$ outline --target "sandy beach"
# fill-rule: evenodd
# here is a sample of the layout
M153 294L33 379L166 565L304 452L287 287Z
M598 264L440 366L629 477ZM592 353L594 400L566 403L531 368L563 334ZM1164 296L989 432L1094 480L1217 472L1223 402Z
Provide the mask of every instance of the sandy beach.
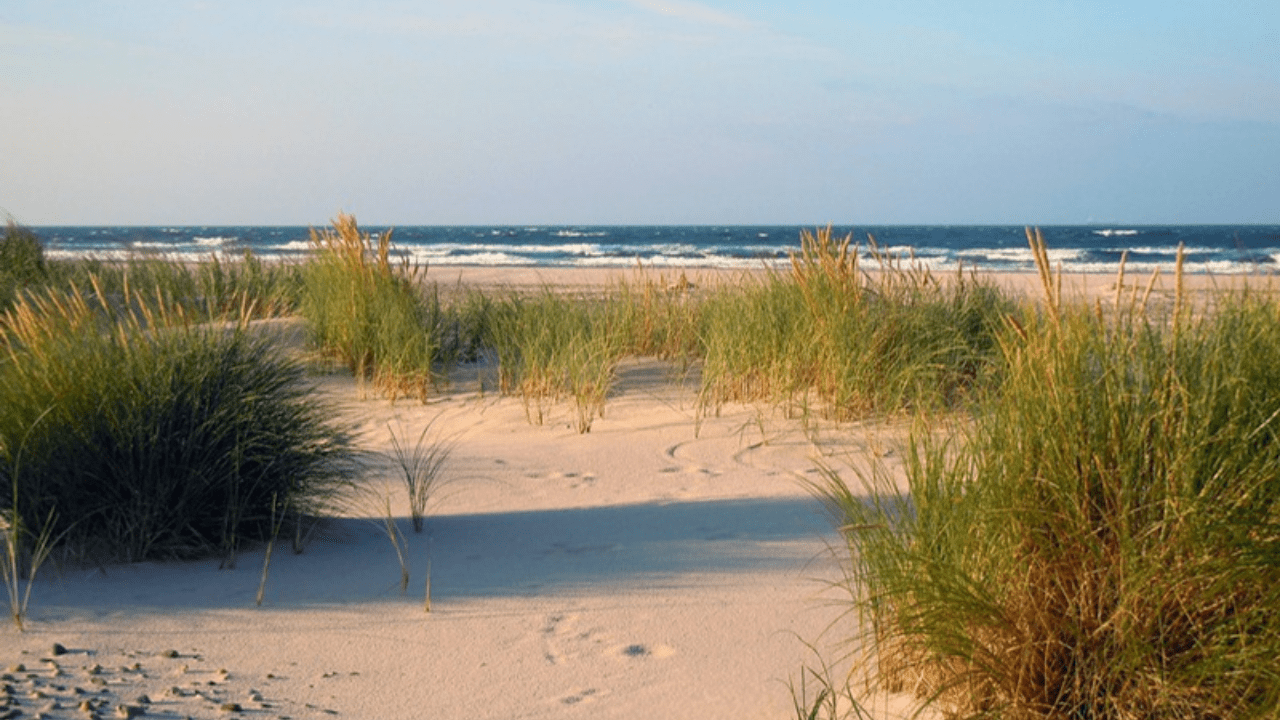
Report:
M531 424L521 399L498 397L480 367L460 367L450 385L426 403L372 398L347 372L315 377L318 388L356 432L360 449L370 454L360 493L344 512L313 527L299 555L283 540L273 549L263 604L255 606L266 548L245 548L230 568L218 560L81 567L49 561L34 587L26 632L0 629L0 672L18 717L88 717L85 707L101 716L303 718L794 718L791 687L804 667L838 657L849 626L829 545L838 539L806 486L825 465L839 470L878 456L891 462L902 428L855 424L802 424L769 408L731 405L706 418L696 411L696 380L654 360L630 360L622 366L603 415L585 435L574 430L571 405L550 405L543 425ZM414 438L428 425L454 444L421 534L412 532L404 486L387 460L392 435ZM612 281L608 271L453 268L432 273L437 281L465 286L601 288ZM408 547L409 584L402 592L400 563L381 520L388 501ZM1114 292L1114 277L1063 284L1106 298ZM296 347L302 332L295 320L266 325ZM1022 291L1037 282L1033 276L1005 276L1001 280ZM876 716L892 717L893 707L877 704ZM689 271L692 283L714 276Z

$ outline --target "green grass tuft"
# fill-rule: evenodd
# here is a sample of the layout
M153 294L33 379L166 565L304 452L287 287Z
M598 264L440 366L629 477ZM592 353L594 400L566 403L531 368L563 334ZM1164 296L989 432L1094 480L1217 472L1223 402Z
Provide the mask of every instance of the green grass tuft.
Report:
M705 353L702 401L707 408L728 401L761 401L817 407L830 417L845 418L959 407L986 379L997 357L996 334L1013 306L994 286L964 272L941 280L916 263L885 254L869 239L869 253L877 267L866 271L851 237L836 240L828 229L802 235L802 251L793 257L790 274L772 274L764 283L723 289L708 300L703 312L702 346Z
M890 471L882 466L852 488L832 472L820 489L848 542L848 584L864 625L862 668L882 691L909 691L953 717L1056 718L1230 718L1275 716L1280 703L1280 513L1280 343L1280 305L1256 294L1220 294L1211 313L1178 301L1171 321L1153 322L1132 306L1106 318L1095 309L1063 304L1050 274L1044 272L1048 305L1024 312L1001 333L1002 381L972 420L937 438L937 425L920 427L906 451L907 494L899 494Z
M305 267L300 312L307 320L316 343L351 369L359 378L371 381L376 391L393 399L403 395L425 400L453 364L476 351L478 333L483 331L483 318L456 312L442 303L436 286L425 286L425 268L391 262L391 231L376 238L360 231L353 216L339 215L331 229L311 231L312 256ZM465 306L483 313L483 303Z
M517 394L524 400L531 421L540 424L544 421L544 402L573 398L575 410L575 426L580 433L588 432L595 418L600 416L618 364L627 348L627 336L618 329L617 303L606 299L568 298L548 289L532 297L511 295L492 309L489 339L498 357L501 389L504 393Z
M232 554L241 540L270 537L272 498L286 499L299 512L317 512L344 487L348 446L326 411L311 396L300 366L240 329L227 330L183 322L182 309L134 293L120 309L103 299L101 293L51 291L21 299L4 317L4 357L0 364L0 445L12 449L24 438L20 473L12 461L0 462L0 481L16 483L17 515L28 523L55 513L54 533L68 545L108 559L138 560L143 558L198 555L217 550Z
M17 223L13 218L9 217L6 221L6 229L0 240L0 312L10 307L23 289L43 284L48 280L49 272L44 256L43 244L35 233Z

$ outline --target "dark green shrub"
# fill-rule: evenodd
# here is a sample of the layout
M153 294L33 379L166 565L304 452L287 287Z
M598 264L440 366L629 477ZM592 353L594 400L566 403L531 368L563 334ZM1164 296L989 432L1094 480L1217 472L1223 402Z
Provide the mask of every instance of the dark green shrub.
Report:
M172 323L174 316L135 295L127 305L146 308L147 316L114 312L109 305L92 306L81 293L49 293L21 300L6 316L5 355L0 369L0 478L6 487L16 479L19 515L31 524L54 513L55 531L71 547L110 559L139 560L143 558L198 555L217 550L233 553L240 540L268 537L273 504L285 504L299 512L318 512L345 487L349 445L326 411L311 395L301 368L246 332Z
M19 225L14 219L8 218L6 226L6 230L0 241L0 310L8 308L13 302L21 289L44 282L48 276L48 269L45 261L43 244L35 233L28 229Z

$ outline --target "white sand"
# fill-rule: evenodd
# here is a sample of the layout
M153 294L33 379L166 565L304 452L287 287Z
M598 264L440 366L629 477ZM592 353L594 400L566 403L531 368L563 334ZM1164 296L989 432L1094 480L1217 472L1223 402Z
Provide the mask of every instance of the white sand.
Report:
M88 717L75 708L85 698L101 705L102 716L147 694L146 717L377 718L793 718L789 681L815 662L809 643L832 659L851 622L828 585L840 576L826 545L837 538L802 481L816 478L816 459L837 465L885 447L855 426L824 427L819 443L810 442L800 424L751 407L732 407L697 424L693 390L655 363L633 362L622 369L617 390L588 435L573 431L571 405L552 406L546 426L530 425L520 400L483 394L463 370L453 388L427 405L364 398L350 377L324 377L322 391L341 403L343 416L358 426L363 450L388 451L390 426L413 438L429 421L457 442L422 534L412 533L403 487L388 468L371 468L361 480L371 492L353 511L320 527L299 556L284 541L275 548L263 607L254 607L264 549L246 549L232 569L220 569L218 560L80 569L45 565L32 598L27 633L0 627L0 670L22 664L2 681L29 717L43 707L48 717ZM609 275L456 270L441 270L487 286L554 283L600 288ZM399 561L384 531L373 519L388 492L409 546L410 590L401 593ZM432 613L423 612L427 563L431 564ZM51 659L55 641L70 651ZM239 714L219 708L239 702Z
M114 705L148 695L147 717L222 717L224 702L239 702L245 717L456 718L784 718L793 715L787 682L815 660L804 644L839 639L823 632L841 614L825 584L838 576L825 546L835 534L800 480L814 477L815 454L859 450L858 432L840 434L822 450L807 441L796 422L762 417L752 408L729 408L695 428L694 393L652 362L624 366L617 393L586 436L571 429L572 406L552 406L545 426L530 425L520 400L482 395L462 377L454 390L429 404L363 399L350 377L323 378L323 391L342 402L344 415L359 426L362 449L389 450L389 426L414 438L429 420L457 441L422 535L412 533L404 489L386 469L371 469L362 480L375 494L391 492L412 560L409 592L401 594L399 563L384 530L372 520L378 502L368 497L351 514L322 526L299 556L283 541L275 548L263 607L253 606L265 554L261 548L242 552L234 569L218 569L219 562L149 563L92 569L45 567L33 596L26 634L0 628L0 669L25 664L8 682L28 713L45 706L50 717L86 717L74 710L85 696ZM85 668L100 664L109 694L74 696L74 689L97 690ZM71 652L58 658L59 678L44 661L56 641ZM427 558L431 558L432 613L423 612Z

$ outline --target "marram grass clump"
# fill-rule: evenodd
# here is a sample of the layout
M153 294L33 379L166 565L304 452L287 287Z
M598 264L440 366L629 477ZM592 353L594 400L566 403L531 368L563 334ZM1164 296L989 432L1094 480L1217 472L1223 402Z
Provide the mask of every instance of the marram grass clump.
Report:
M343 433L313 397L300 366L249 334L244 325L231 329L184 322L181 311L158 298L133 294L120 310L100 293L50 291L21 299L5 316L0 379L0 485L14 487L15 502L3 501L25 526L35 528L52 516L52 532L67 549L102 560L184 557L217 552L233 554L242 540L270 537L273 502L287 502L296 512L319 513L346 487L350 448Z
M908 691L952 717L1144 719L1274 718L1280 707L1280 437L1280 304L1249 292L1218 296L1210 313L1179 300L1172 320L1151 321L1130 306L1107 317L1096 308L1072 306L1051 291L1041 309L1024 312L1001 333L1002 382L970 424L958 424L940 440L934 427L921 427L906 451L905 470L910 493L899 494L883 466L851 487L831 472L820 490L848 543L848 586L861 620L859 668L872 691Z
M802 235L801 251L792 256L790 272L771 275L764 283L725 289L708 298L702 312L702 347L705 354L701 403L710 409L726 401L762 401L802 406L839 419L960 407L987 379L998 356L995 338L1005 317L1015 305L993 286L964 271L942 279L917 262L885 253L869 237L866 251L874 267L864 268L863 256L850 235L838 240L828 228Z
M525 403L530 421L541 425L544 419L544 403L572 397L575 411L574 427L582 434L589 431L596 417L601 415L618 366L630 342L619 315L617 299L570 298L545 290L529 298L513 294L491 309L488 339L498 359L500 384L502 392L520 396Z
M0 312L10 307L17 298L22 290L45 283L48 279L49 273L48 266L44 256L43 244L35 233L19 224L12 217L8 217L3 235L0 235Z
M391 259L391 231L375 237L360 230L353 216L340 214L331 229L311 230L312 254L303 271L301 314L306 318L317 346L345 364L358 378L370 381L378 392L394 400L400 395L425 399L455 362L476 350L482 320L443 305L436 287L425 284L426 268ZM482 304L462 305L476 312L483 312Z

